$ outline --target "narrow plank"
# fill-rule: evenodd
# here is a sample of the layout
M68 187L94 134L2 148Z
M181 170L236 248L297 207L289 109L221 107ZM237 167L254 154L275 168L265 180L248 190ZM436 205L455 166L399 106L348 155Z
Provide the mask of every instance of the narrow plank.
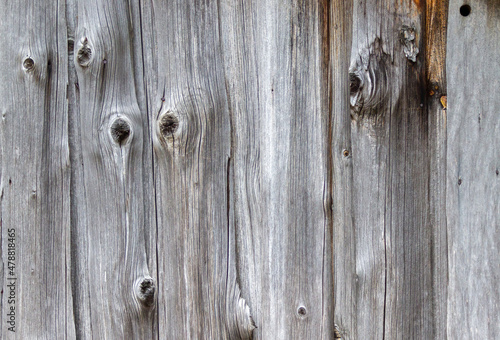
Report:
M332 124L330 140L332 147L332 182L333 246L334 302L335 338L357 339L357 295L356 287L357 281L355 272L356 264L356 237L353 216L353 180L351 132L350 99L350 89L347 85L353 88L354 84L349 83L349 71L351 54L353 23L353 0L337 0L331 2L329 27L330 51L330 62L329 66L331 90L331 114Z
M467 12L462 1L450 0L447 57L448 104L447 125L447 206L449 273L448 315L447 329L449 338L494 339L500 334L499 316L500 312L500 194L500 121L499 117L500 99L498 95L500 72L500 3L494 0L470 2L470 14L466 16Z
M69 196L70 182L68 136L68 114L66 102L67 70L66 47L66 23L61 13L65 12L64 2L41 1L36 3L30 1L4 2L0 4L1 21L0 80L1 115L0 124L0 188L0 214L2 261L3 265L1 270L2 290L1 315L1 339L74 338L75 332L72 311L70 276L70 211Z
M77 131L72 148L81 148L76 155L81 157L82 166L72 193L79 210L73 217L76 238L73 243L75 274L75 311L77 334L83 338L152 338L156 289L156 280L151 276L155 271L149 269L147 255L153 252L146 248L146 237L151 226L147 224L149 207L144 207L144 195L151 189L145 189L144 174L145 170L144 141L145 112L140 111L136 95L130 30L131 23L128 1L121 1L111 4L105 1L77 2L76 14L78 19L74 34L75 40L74 60L77 73L76 104L72 117Z
M447 97L446 64L447 29L448 21L448 0L426 1L424 42L423 53L425 60L426 88L426 105L429 120L428 141L429 149L428 153L430 181L429 186L429 225L431 229L431 242L430 246L431 256L430 261L432 280L432 313L426 316L429 320L428 337L436 339L447 339L447 328L448 266L447 226L446 217L446 143L447 139L446 128L446 107L441 103Z
M240 294L236 274L234 227L232 220L231 184L232 158L230 154L231 141L230 122L221 56L219 14L218 2L189 2L178 0L144 2L141 7L147 101L154 152L154 167L158 231L157 249L158 253L159 323L159 335L174 339L249 339L254 328L248 307Z
M310 339L333 338L331 185L330 175L331 161L329 137L330 131L328 68L328 1L223 1L220 10L221 29L227 92L230 105L232 133L231 159L233 166L234 192L234 208L238 272L243 294L248 300L257 328L254 332L254 339Z
M352 1L352 19L340 18L334 14L331 24L332 38L332 61L343 54L339 47L348 44L351 24L352 34L349 77L351 127L340 117L334 117L334 132L340 136L333 135L335 197L333 221L341 221L335 224L334 244L339 244L340 253L335 251L335 322L338 328L338 336L347 339L382 339L433 338L436 331L434 294L432 246L433 229L430 223L429 192L430 168L429 139L429 113L426 94L425 24L426 8L422 1ZM344 86L339 80L346 79L344 66L331 62L338 68L332 68L333 93L343 93L338 100L346 100ZM333 115L349 115L340 103L333 105ZM334 2L335 9L350 13L350 4ZM343 148L347 151L348 157L340 157Z

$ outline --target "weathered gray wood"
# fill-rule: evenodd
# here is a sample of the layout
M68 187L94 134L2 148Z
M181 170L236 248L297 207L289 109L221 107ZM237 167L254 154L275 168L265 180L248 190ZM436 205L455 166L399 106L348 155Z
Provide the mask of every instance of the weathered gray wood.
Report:
M38 2L26 1L8 2L3 0L0 4L0 19L2 23L0 31L0 87L1 109L0 128L0 178L0 214L2 261L0 272L2 283L1 317L1 339L33 339L74 338L75 334L72 310L72 301L70 279L70 192L66 89L68 79L66 54L66 23L61 13L65 12L65 2L42 1ZM10 312L15 314L11 319Z
M144 153L144 128L147 124L146 112L140 112L136 95L132 52L131 21L129 7L127 1L110 2L97 0L77 3L76 14L78 19L75 34L75 53L74 58L78 79L76 87L76 105L72 116L78 132L73 145L81 159L81 171L75 183L73 195L78 210L73 217L73 227L78 237L73 239L75 306L75 313L78 336L84 338L152 338L156 289L156 280L150 276L156 271L148 269L148 264L155 266L155 251L145 248L152 243L144 239L150 236L154 227L148 217L150 207L145 207L144 192L150 192L144 180L144 163L151 159L148 152Z
M334 239L333 243L334 305L335 337L339 338L356 339L357 329L357 295L356 288L357 282L355 273L356 263L355 231L353 217L353 183L351 127L350 107L349 70L353 24L352 19L353 2L349 0L337 0L331 2L330 15L330 35L329 39L330 47L329 69L330 73L331 93L332 134L330 138L332 145L332 173L333 183L332 199L333 231Z
M0 218L2 262L1 339L47 339L335 339L495 339L500 333L500 269L499 248L500 137L499 100L500 5L496 0L487 0L471 3L469 16L459 0L428 1L367 0L137 1L72 0L36 3L1 1L0 98ZM10 286L15 276L16 334L8 330ZM15 270L10 263L12 228L15 232Z
M429 225L431 229L430 257L432 294L432 314L425 317L429 319L427 331L428 338L441 339L447 339L447 321L448 274L448 252L446 214L446 99L447 92L446 65L446 39L448 15L448 1L436 0L438 1L426 1L423 55L425 59L426 101L426 105L429 122L428 143L429 173L430 177L429 188Z
M335 320L340 336L347 339L380 339L434 338L438 333L436 320L444 316L429 317L443 311L437 303L443 303L443 279L447 273L434 270L444 269L441 260L445 249L439 236L443 235L444 222L432 226L429 203L431 174L442 170L442 162L431 161L442 135L429 135L439 133L436 118L428 119L438 111L428 102L426 66L429 62L426 58L426 8L424 2L374 1L354 1L350 2L333 2L331 27L333 104L334 126L333 144L334 210L334 246L335 304ZM351 124L338 115L349 115L345 105L346 95L344 86L346 67L340 60L346 56L343 49L351 47L349 78L350 86ZM433 203L438 204L443 197L442 192L434 190ZM428 2L429 12L434 4ZM338 12L347 13L342 18Z
M471 15L463 17L460 13L461 1L451 0L450 4L447 55L448 92L447 129L447 190L446 213L448 224L449 276L448 313L447 329L449 338L496 339L500 333L500 194L500 118L499 114L500 100L498 91L500 87L500 2L492 0L471 2Z
M333 338L331 238L331 183L329 173L331 164L329 131L330 127L328 69L328 1L261 1L221 1L220 14L226 85L230 107L232 134L231 162L233 167L234 197L231 203L234 208L238 271L243 294L248 300L257 327L253 336L258 339L310 339Z
M254 326L246 302L241 298L235 271L234 224L231 220L232 203L230 199L231 144L230 121L221 54L218 3L214 1L206 3L180 1L143 3L142 18L149 116L155 154L155 178L158 231L157 248L158 254L159 334L172 339L209 339L250 338Z

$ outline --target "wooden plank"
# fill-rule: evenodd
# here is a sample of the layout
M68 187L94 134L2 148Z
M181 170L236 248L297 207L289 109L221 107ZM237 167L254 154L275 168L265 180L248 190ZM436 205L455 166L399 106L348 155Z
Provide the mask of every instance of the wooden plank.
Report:
M442 302L442 276L446 273L436 273L435 255L442 259L444 248L432 238L437 234L442 236L442 229L434 230L430 222L429 189L430 171L439 171L429 150L435 150L439 138L428 134L438 128L433 125L430 131L429 115L435 114L427 103L426 44L426 8L422 1L360 1L346 2L333 2L331 28L332 36L332 93L341 93L333 103L334 127L333 145L334 171L334 243L340 251L334 249L335 287L335 322L338 328L338 335L345 339L414 338L434 338L437 326L432 316L437 310L436 303ZM351 126L340 115L348 115L342 102L346 100L345 64L335 61L344 56L343 48L348 45L352 38L349 77ZM340 18L336 11L345 12L348 18ZM441 197L438 191L434 196L434 202ZM433 255L432 249L438 249L442 253Z
M159 334L175 339L209 339L250 338L254 326L245 300L241 298L235 270L234 226L230 199L231 165L230 149L231 143L230 122L220 48L218 2L188 2L180 1L142 3L142 22L144 42L144 57L149 116L155 154L155 177L158 229L157 249L158 253L159 323Z
M446 212L446 108L442 103L447 94L446 67L446 38L448 18L448 0L444 1L426 1L423 55L425 59L426 99L425 105L427 109L429 122L428 143L429 173L430 177L429 188L429 225L431 229L430 251L431 255L430 259L432 287L432 313L428 317L428 337L436 339L447 339L447 330L446 326L447 314L448 280L448 254Z
M0 214L2 261L0 276L2 281L1 318L1 339L74 338L75 334L72 310L70 275L70 215L69 194L70 184L68 136L67 132L68 116L66 101L67 72L66 47L66 26L64 17L59 14L65 12L64 2L43 1L39 2L24 1L12 2L3 1L0 5L1 20L0 81L1 114L0 123L0 188Z
M500 121L499 117L500 99L498 93L500 74L500 3L494 0L470 2L470 13L466 17L467 11L462 1L450 0L447 57L448 80L447 161L447 208L449 263L448 319L447 328L449 338L494 339L500 334L499 316L500 312L500 259L499 255L500 243Z
M356 239L353 216L353 179L350 106L349 70L351 55L353 21L353 1L349 0L331 1L330 16L330 68L332 131L331 141L332 147L332 166L333 188L332 197L333 233L334 237L333 242L334 306L335 338L357 339L357 307L356 287L357 283L355 272L356 264L355 243Z
M151 276L156 271L148 269L148 263L154 265L154 251L146 248L146 239L154 225L147 225L150 207L144 207L144 197L149 191L144 180L148 157L144 155L144 129L147 124L145 113L140 111L136 95L132 49L132 40L129 30L131 26L129 7L126 1L111 3L97 0L89 2L77 2L76 13L78 20L75 32L75 51L74 58L78 80L75 93L77 102L72 117L76 126L73 147L77 150L76 157L81 157L81 172L77 176L72 197L77 203L78 211L72 216L75 232L73 244L75 275L75 318L78 336L84 338L152 338L155 331L153 323L156 292L156 280Z
M332 298L331 226L330 135L328 64L328 1L283 1L221 1L220 16L227 93L230 104L232 135L231 161L233 166L234 192L232 203L234 208L238 272L243 294L248 299L257 327L253 336L258 339L316 339L333 337Z

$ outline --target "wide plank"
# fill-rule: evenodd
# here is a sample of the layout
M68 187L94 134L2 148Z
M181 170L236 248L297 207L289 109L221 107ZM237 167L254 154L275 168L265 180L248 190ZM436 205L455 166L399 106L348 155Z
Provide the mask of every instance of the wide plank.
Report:
M500 97L497 92L500 87L500 2L493 0L472 2L464 7L463 1L451 0L449 10L449 23L447 53L447 80L448 84L447 109L447 127L446 214L448 225L448 241L449 281L447 330L449 338L496 339L500 333L500 192Z
M257 328L254 332L255 339L333 339L333 315L331 190L330 169L331 165L328 66L328 1L225 1L221 3L222 50L224 57L225 79L231 115L233 196L238 272L244 297L248 300Z

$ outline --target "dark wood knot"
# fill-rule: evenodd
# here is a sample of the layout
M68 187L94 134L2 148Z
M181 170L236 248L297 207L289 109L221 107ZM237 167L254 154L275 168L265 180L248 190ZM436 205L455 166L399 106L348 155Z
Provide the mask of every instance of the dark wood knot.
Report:
M112 123L110 128L110 132L111 136L115 143L119 144L117 145L122 145L126 143L131 133L131 129L130 125L125 119L121 118L116 118Z
M142 306L146 308L150 308L154 306L156 298L156 286L153 278L149 277L140 277L136 282L134 289L134 293L137 299Z

